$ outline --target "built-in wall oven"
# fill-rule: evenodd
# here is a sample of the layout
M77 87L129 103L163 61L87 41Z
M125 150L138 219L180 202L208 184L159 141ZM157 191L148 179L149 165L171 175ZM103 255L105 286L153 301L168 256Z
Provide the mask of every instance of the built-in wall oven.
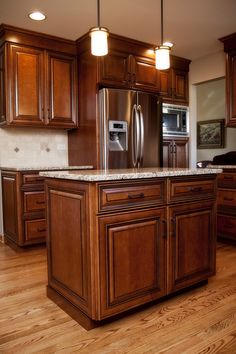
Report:
M188 136L189 134L189 111L188 107L179 105L163 103L162 106L162 123L163 135L173 135Z

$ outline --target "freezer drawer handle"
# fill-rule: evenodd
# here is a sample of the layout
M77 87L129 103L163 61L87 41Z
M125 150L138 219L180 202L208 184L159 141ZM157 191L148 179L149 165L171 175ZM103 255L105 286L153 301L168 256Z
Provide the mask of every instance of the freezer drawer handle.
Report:
M145 197L144 193L140 193L138 194L128 194L128 198L130 199L143 198Z

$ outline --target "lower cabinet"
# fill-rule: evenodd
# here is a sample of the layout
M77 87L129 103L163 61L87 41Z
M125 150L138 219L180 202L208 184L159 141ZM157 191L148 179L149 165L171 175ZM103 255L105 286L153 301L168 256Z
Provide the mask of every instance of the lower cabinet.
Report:
M170 223L170 231L169 258L168 262L170 266L169 268L168 281L168 294L196 283L213 275L215 271L216 236L216 225L215 221L216 209L215 204L212 200L208 202L190 203L185 205L169 207Z
M213 174L202 176L188 176L127 181L85 182L46 178L48 237L48 296L86 328L91 329L109 318L136 307L206 280L215 273L216 231L216 178ZM140 194L140 185L144 187ZM105 199L109 199L109 203L105 203Z
M166 219L166 212L165 208L155 210L126 213L110 216L106 216L99 218L99 246L101 290L101 316L104 317L110 316L138 305L158 298L166 294L166 289L166 229L165 225Z
M189 146L189 138L185 137L172 138L170 137L163 137L163 167L183 168L187 168L189 165L189 155L188 151L189 149L188 144Z

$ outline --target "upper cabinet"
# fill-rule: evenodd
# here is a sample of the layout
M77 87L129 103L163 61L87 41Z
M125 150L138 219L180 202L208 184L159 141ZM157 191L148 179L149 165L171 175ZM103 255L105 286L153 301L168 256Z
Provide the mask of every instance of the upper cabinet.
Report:
M227 127L236 127L236 33L231 34L231 35L224 37L220 39L224 44L224 50L226 53L226 100L227 122Z
M71 43L66 43L62 40L45 37L28 31L19 32L14 28L3 25L4 34L1 39L0 66L0 102L1 124L12 126L49 127L69 129L77 127L76 98L76 54ZM14 42L10 41L10 37L13 32L15 33Z
M171 56L171 67L167 70L159 71L158 75L159 89L160 94L163 98L164 103L165 102L183 104L189 104L189 90L188 77L189 67L190 61L186 59L173 56Z

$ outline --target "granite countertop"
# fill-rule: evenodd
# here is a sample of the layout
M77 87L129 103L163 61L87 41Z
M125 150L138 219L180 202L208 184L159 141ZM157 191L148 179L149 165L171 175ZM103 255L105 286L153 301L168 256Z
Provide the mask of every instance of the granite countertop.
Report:
M27 167L23 166L17 166L11 167L13 166L7 166L9 167L3 166L5 167L0 167L0 170L15 171L52 171L59 170L57 171L66 170L82 170L93 169L93 166L31 166Z
M221 173L223 169L215 169L201 168L203 169L196 168L192 169L186 168L142 168L138 169L127 169L105 170L77 171L66 171L44 172L40 172L40 175L45 177L54 178L85 181L91 181L89 182L98 181L122 180L125 179L136 179L151 178L160 177L183 176L195 175L214 174Z
M223 169L236 169L236 165L207 165L207 168L216 169L220 169L218 168Z

